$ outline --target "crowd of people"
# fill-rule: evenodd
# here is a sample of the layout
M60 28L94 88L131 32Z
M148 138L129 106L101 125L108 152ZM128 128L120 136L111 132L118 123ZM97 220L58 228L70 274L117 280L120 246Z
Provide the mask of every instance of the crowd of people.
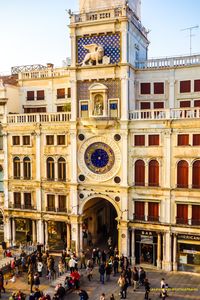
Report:
M88 281L88 285L93 279L94 268L96 268L96 273L99 273L99 281L102 285L111 280L111 276L117 277L116 281L118 285L121 299L127 299L127 291L132 288L134 292L138 289L142 287L144 291L144 299L149 300L150 286L145 270L141 267L137 268L130 265L128 258L123 255L119 256L118 248L109 247L107 251L96 248L92 250L82 251L78 257L71 251L63 251L57 262L55 262L55 258L48 251L42 252L40 249L29 256L22 250L19 259L13 258L10 265L11 279L8 281L15 282L17 277L21 272L27 274L27 282L30 288L29 300L49 300L53 299L58 300L62 300L67 292L76 291L80 298L80 300L87 300L89 297L87 291L81 288L81 273L84 273ZM41 277L45 277L49 282L57 276L60 276L67 273L64 283L59 283L55 288L55 292L52 299L49 294L44 294L40 289L40 283ZM161 280L160 298L165 300L167 296L167 286L165 283L164 279ZM25 299L25 295L20 291L12 294L9 300L21 300ZM0 298L1 296L1 290L5 292L4 281L4 276L2 272L0 272ZM101 300L107 300L104 292L99 299ZM116 299L112 293L110 300Z

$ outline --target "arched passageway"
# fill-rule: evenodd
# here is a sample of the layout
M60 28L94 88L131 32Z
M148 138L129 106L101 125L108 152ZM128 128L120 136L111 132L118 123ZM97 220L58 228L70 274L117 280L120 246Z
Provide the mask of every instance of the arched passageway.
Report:
M109 201L105 199L100 197L95 197L97 198L93 198L86 202L83 209L83 224L82 228L83 232L83 248L87 248L89 246L94 247L108 247L108 239L111 243L112 247L118 247L118 241L117 216L117 212L115 208Z

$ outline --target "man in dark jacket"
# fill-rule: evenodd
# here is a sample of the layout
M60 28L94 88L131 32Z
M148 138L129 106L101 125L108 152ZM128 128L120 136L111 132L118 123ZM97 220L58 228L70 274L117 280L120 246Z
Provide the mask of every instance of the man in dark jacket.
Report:
M104 283L104 279L105 271L105 267L104 263L102 263L99 268L100 277L100 281L103 285Z

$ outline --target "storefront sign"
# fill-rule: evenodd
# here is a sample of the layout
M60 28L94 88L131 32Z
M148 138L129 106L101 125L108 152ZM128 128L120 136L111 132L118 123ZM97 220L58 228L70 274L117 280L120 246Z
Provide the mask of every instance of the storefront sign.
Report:
M196 254L200 255L200 251L192 250L184 249L183 252L189 254Z
M141 235L141 243L148 244L153 244L153 236L151 236Z
M180 255L179 258L179 263L182 264L187 264L187 255Z
M179 240L180 239L191 240L200 241L200 236L186 235L178 235Z

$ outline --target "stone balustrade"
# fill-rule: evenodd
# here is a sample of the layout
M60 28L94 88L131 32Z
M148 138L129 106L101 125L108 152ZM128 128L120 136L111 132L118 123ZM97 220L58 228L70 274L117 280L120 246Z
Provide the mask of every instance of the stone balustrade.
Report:
M46 78L59 77L70 76L69 70L65 68L58 68L54 69L50 68L46 68L42 70L38 70L23 72L19 73L19 80L33 79Z
M179 108L171 109L145 110L138 110L130 111L129 114L129 119L132 120L158 120L177 119L195 119L200 118L200 107L196 108Z
M145 61L140 61L136 62L136 68L141 69L155 69L172 68L182 66L196 65L200 64L200 55L194 55L190 56L186 56L170 57L155 59L149 59Z
M61 113L50 113L32 114L20 114L8 115L7 118L7 123L10 124L14 124L33 123L48 123L65 122L69 122L71 118L71 113L69 112L65 112Z

